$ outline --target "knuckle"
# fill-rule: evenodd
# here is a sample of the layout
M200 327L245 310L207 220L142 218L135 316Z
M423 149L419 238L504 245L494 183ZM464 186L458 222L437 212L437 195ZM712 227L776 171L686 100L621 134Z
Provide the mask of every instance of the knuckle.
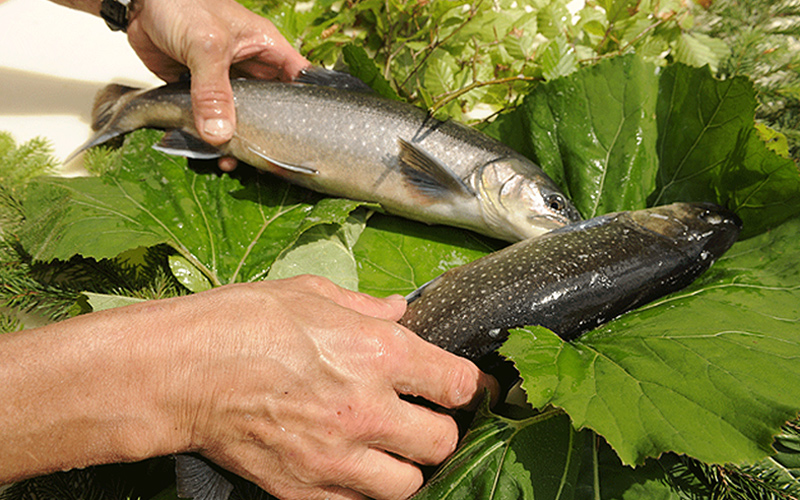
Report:
M293 278L299 285L309 290L322 295L327 295L336 290L335 285L328 279L321 276L306 274Z
M200 54L203 56L216 55L228 51L231 44L230 34L225 30L211 24L206 26L206 29L200 32L196 32L189 40L189 52Z
M358 340L360 344L359 348L365 359L372 363L372 366L382 373L392 373L410 362L410 354L407 339L401 334L397 333L397 328L393 324L369 322L360 326Z
M350 399L336 406L332 411L329 419L338 433L348 442L357 442L367 439L371 439L382 434L388 420L385 410L380 408L377 404L355 399Z
M222 88L209 84L205 85L198 85L192 92L192 106L198 108L207 108L218 109L221 104L232 104L232 95L229 88Z

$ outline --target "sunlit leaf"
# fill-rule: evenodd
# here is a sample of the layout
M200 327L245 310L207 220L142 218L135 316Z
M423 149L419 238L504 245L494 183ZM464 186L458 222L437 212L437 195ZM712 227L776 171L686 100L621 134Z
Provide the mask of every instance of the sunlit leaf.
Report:
M470 262L499 248L505 244L465 230L440 226L431 226L394 217L374 215L354 249L358 265L359 287L361 291L379 296L386 296L394 293L407 294L449 269Z
M353 254L353 247L358 240L366 224L367 212L363 210L352 213L344 223L335 224L316 225L301 235L294 244L282 253L275 262L266 277L270 279L279 279L292 277L304 274L310 274L325 277L342 287L353 290L358 290L358 276L356 260Z
M656 190L648 201L652 206L677 201L714 201L735 210L744 222L743 237L756 234L800 213L800 177L795 163L772 152L756 134L753 116L756 104L753 86L746 78L738 77L722 81L712 78L707 69L675 65L666 69L660 79L657 115L658 123L658 154L660 162Z
M647 197L654 188L657 167L654 117L658 76L653 67L634 57L612 59L583 70L571 77L559 79L538 87L526 99L520 112L529 131L528 147L538 159L542 167L556 180L567 186L568 193L585 218L614 211L645 208Z

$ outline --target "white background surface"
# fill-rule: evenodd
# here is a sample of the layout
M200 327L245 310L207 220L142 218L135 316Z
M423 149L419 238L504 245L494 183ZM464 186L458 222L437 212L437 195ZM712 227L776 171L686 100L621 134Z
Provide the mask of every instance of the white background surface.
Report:
M69 9L45 0L0 0L0 131L10 132L17 142L21 143L38 136L48 139L53 144L55 157L63 160L90 136L90 115L95 93L105 85L112 82L136 86L151 87L161 83L139 60L128 44L126 35L109 30L102 19L82 12Z

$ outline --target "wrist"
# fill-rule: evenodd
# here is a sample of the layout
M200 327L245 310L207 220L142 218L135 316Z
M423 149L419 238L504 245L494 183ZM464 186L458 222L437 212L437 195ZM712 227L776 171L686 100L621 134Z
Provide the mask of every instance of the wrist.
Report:
M0 379L5 382L0 388L0 428L5 429L0 447L0 484L56 471L108 463L137 461L154 456L169 454L181 448L181 433L175 428L173 415L168 412L153 361L146 358L148 351L142 344L147 340L139 332L156 326L140 320L142 315L120 310L83 316L35 330L8 334L0 338Z

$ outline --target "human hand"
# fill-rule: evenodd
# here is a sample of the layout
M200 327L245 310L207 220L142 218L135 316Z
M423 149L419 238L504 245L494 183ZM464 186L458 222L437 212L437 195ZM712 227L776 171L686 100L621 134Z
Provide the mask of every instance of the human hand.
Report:
M231 139L236 126L236 119L233 96L230 84L230 77L248 77L289 81L310 63L295 50L268 20L250 11L233 0L139 0L127 31L131 46L148 68L167 82L177 81L187 70L191 72L191 93L196 127L203 140L213 145L220 145ZM229 158L219 163L226 171L236 166L235 159Z
M454 451L459 433L452 418L401 399L400 394L421 396L448 409L472 405L494 381L468 361L437 348L395 323L405 311L404 299L378 299L344 290L321 278L303 277L295 279L224 287L173 302L158 314L164 318L181 318L180 346L170 346L184 363L163 376L172 381L172 399L187 402L177 413L186 417L179 428L192 429L180 451L196 451L283 499L399 499L410 497L421 485L424 478L415 464L438 465Z

